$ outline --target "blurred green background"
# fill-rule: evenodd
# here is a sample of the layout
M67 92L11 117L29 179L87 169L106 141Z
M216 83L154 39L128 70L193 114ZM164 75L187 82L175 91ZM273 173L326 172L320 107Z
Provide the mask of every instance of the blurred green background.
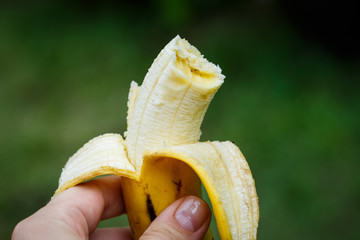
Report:
M238 145L246 157L252 170L256 183L260 207L259 239L360 239L359 227L360 197L359 157L360 129L360 104L359 89L360 71L358 25L358 5L349 1L281 1L271 0L243 1L168 1L164 0L150 1L35 1L1 1L0 6L0 165L0 239L8 239L16 223L47 203L55 190L61 170L68 158L89 139L106 132L124 133L126 127L127 95L131 79L141 83L153 60L168 41L178 34L187 39L211 61L220 65L227 78L211 104L203 125L202 140L232 140ZM102 223L101 226L117 225L123 218Z

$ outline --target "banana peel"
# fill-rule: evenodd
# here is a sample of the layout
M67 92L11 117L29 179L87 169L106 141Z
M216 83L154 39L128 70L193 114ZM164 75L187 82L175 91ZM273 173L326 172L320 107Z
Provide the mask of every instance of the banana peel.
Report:
M141 86L134 82L131 83L128 102L127 129L124 140L120 134L105 134L92 139L70 158L63 169L55 195L75 185L97 176L111 174L122 176L122 191L130 226L136 240L140 237L152 221L168 206L177 199L186 195L195 195L201 197L201 182L203 183L211 202L221 239L256 239L259 217L259 209L254 180L247 162L238 147L231 142L199 142L201 133L200 126L210 102L222 84L225 77L221 73L221 69L205 59L198 50L184 39L177 36L167 44L154 61ZM203 239L211 239L213 234L209 231Z

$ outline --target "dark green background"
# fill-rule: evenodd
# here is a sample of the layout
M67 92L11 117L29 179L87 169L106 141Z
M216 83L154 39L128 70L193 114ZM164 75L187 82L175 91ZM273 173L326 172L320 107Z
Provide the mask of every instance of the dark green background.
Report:
M211 105L204 121L202 140L232 140L238 145L246 157L252 170L256 183L260 207L259 239L360 239L359 227L360 179L359 175L360 111L359 83L360 77L359 42L355 35L359 28L355 23L357 8L346 1L328 3L317 1L234 1L222 2L217 0L201 1L84 1L14 1L0 4L0 177L0 239L8 239L15 224L48 202L56 188L61 169L69 157L89 139L106 132L124 133L126 127L127 95L131 79L141 83L153 60L161 49L178 33L187 39L211 61L221 66L226 79ZM116 225L121 219L102 224L102 226Z

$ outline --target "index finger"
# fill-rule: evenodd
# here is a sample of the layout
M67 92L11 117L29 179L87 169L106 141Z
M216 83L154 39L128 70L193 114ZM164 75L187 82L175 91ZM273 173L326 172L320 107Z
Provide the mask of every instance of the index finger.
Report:
M109 176L90 181L71 188L59 194L55 197L44 207L18 224L15 228L11 239L50 239L54 240L61 239L88 239L89 234L93 232L101 219L105 219L117 216L125 212L124 208L121 190L121 178L117 176Z
M100 220L110 218L121 215L125 212L122 195L121 186L121 178L118 176L107 176L96 179L80 184L65 191L54 197L49 203L47 207L55 209L61 209L66 212L73 212L70 215L75 221L79 218L83 218L86 222L90 233L96 228Z

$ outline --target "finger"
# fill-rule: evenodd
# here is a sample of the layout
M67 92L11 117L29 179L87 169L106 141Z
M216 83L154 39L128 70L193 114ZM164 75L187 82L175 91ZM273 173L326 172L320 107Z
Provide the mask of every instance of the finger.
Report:
M128 227L124 228L105 228L97 229L91 234L89 239L92 240L129 240L133 239L132 234L130 228L126 228Z
M50 207L63 209L66 211L79 211L82 216L77 217L84 217L90 231L95 229L100 220L118 216L125 212L122 197L120 176L108 176L101 178L92 180L69 189L56 196L48 205Z
M205 234L209 226L211 218L211 212L209 207L203 200L193 196L187 196L176 201L161 213L152 223L140 239L145 240L155 239L160 240L164 239L179 240L197 240L202 238Z
M36 239L48 239L50 235L52 240L59 239L79 239L85 239L90 233L94 231L100 220L120 215L124 212L121 190L121 184L120 177L114 176L110 176L93 180L79 185L69 189L61 193L55 197L43 208L28 218L19 223L15 229L13 235L13 239L31 239L31 234L37 235ZM23 233L27 233L24 238L15 238ZM71 238L71 236L76 238Z

